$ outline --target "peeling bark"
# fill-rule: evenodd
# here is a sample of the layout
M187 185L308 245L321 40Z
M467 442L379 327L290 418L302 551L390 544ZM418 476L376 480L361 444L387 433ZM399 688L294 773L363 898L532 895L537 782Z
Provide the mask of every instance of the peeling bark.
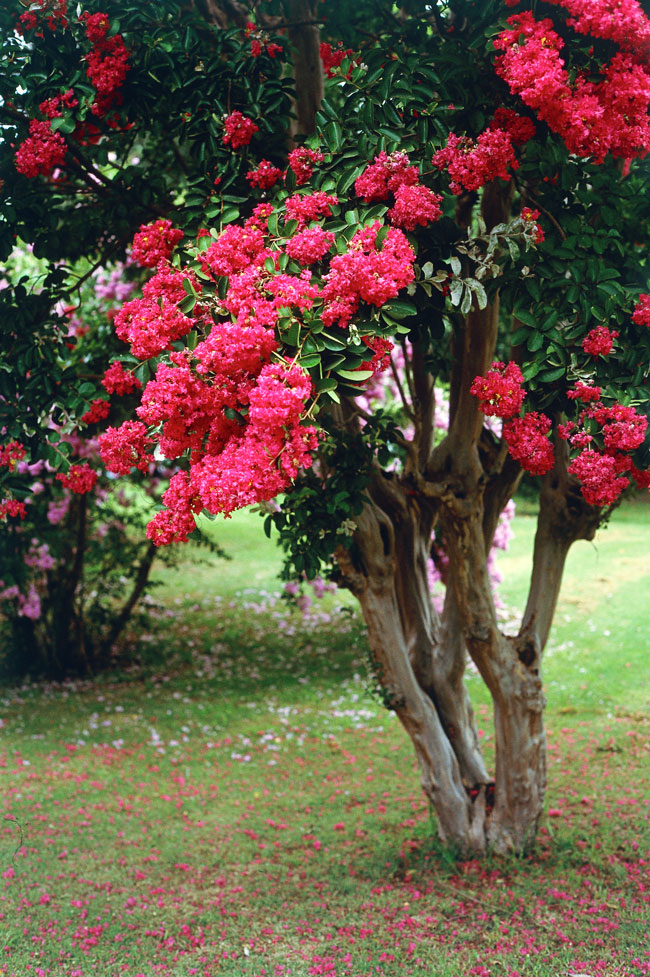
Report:
M358 552L355 562L346 551L339 554L338 562L346 584L359 599L368 629L369 641L381 685L389 708L393 709L410 737L420 766L422 787L433 806L437 816L441 839L462 849L467 848L471 824L471 806L462 784L458 762L433 704L417 682L410 660L396 593L395 576L394 530L386 515L375 505L368 505L358 520L359 531L357 535Z
M546 742L543 718L545 702L539 665L539 656L518 639L504 639L503 666L499 673L498 694L494 699L495 745L496 753L495 780L495 806L488 823L487 834L489 844L499 855L522 851L534 841L543 809L546 786Z

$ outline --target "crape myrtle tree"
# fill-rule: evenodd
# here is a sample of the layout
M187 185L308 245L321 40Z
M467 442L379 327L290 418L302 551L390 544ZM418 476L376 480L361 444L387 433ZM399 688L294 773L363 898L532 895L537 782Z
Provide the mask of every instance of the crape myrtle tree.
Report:
M568 550L575 539L590 539L624 493L650 485L647 421L650 326L646 240L650 22L637 0L409 3L246 4L210 1L201 11L212 50L197 62L181 25L198 10L179 7L162 43L127 30L141 15L120 3L43 27L62 3L35 12L13 54L36 64L32 83L16 83L12 182L14 206L20 193L64 195L67 180L76 186L88 121L100 129L86 186L97 208L94 241L123 240L130 220L138 222L130 254L149 276L114 316L115 331L145 388L134 416L100 435L102 460L117 475L147 468L152 453L180 464L146 533L156 546L188 540L200 512L218 515L258 502L278 530L294 572L314 577L323 567L360 599L381 694L410 735L442 839L464 850L520 851L533 839L543 808L546 777L541 666ZM526 471L539 483L539 511L529 595L516 635L502 633L490 584L488 558L499 519ZM493 776L484 763L464 678L468 654L490 691L494 706L496 762ZM103 121L103 90L85 42L105 58L126 47ZM365 393L384 370L391 374L398 401L379 407ZM432 558L447 588L441 609L432 603L428 577ZM165 61L151 70L159 87L144 105L133 75L152 94L145 64L150 55ZM435 416L441 388L449 395L449 424L442 437ZM108 199L126 200L118 236L108 219ZM71 221L83 220L83 194L67 204ZM60 54L73 40L88 70ZM50 115L37 100L60 97ZM193 135L185 143L181 126L189 118ZM128 148L115 160L114 140Z

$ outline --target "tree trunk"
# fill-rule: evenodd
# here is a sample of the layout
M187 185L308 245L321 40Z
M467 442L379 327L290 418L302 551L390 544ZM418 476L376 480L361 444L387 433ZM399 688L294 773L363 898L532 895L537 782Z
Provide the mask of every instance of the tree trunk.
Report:
M507 637L499 628L488 570L488 556L501 511L518 486L522 470L508 455L506 446L484 430L484 417L470 388L476 375L484 375L494 359L499 319L498 293L484 309L473 308L456 326L453 343L454 361L450 384L450 422L447 436L436 446L433 437L433 385L416 341L407 357L407 383L397 387L413 425L413 440L404 442L407 460L401 477L376 470L366 493L370 499L358 520L353 549L337 554L344 583L358 596L368 629L369 642L386 704L395 711L414 744L424 790L436 812L441 838L463 851L518 853L533 842L542 815L546 785L546 748L541 660L556 606L566 555L575 538L592 538L600 513L586 505L575 482L568 475L565 442L555 444L555 469L544 477L528 601L517 637ZM493 699L496 756L493 782L486 769L464 676L469 654ZM428 565L433 527L441 532L448 561L445 571L446 595L441 615L437 615L429 594ZM485 187L481 207L488 228L507 219L512 188L497 180ZM335 420L352 431L356 422L354 411L344 406Z
M495 804L487 826L487 837L490 847L501 855L522 851L534 841L543 809L546 786L546 740L543 719L545 702L540 671L539 655L532 649L529 642L518 639L503 639L503 667L499 679L498 694L493 696L496 758L495 773Z
M294 137L298 134L305 136L315 132L315 118L323 97L324 89L324 80L322 64L320 56L320 32L316 21L316 4L311 0L285 0L284 7L288 23L287 33L292 47L292 63L295 87L295 108L296 118L292 125L290 136Z
M149 543L141 559L131 592L120 611L115 614L111 625L100 646L102 660L108 657L113 647L125 628L137 603L145 590L153 563L157 553L157 548L153 543Z
M409 654L409 639L399 604L396 574L395 533L391 522L377 504L367 505L358 520L357 549L355 555L343 550L338 555L338 561L345 583L359 599L368 629L368 636L376 673L387 708L394 710L411 739L420 768L422 786L437 815L440 836L443 841L464 851L468 847L471 825L471 803L463 785L458 761L432 701L417 681Z

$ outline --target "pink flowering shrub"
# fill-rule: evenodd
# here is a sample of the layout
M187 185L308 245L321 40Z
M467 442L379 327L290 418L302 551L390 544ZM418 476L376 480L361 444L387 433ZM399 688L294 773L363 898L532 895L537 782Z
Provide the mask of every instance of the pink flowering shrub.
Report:
M561 54L565 42L556 31L550 18L537 21L530 10L508 17L509 29L502 31L494 42L495 48L502 52L496 59L496 71L514 93L562 138L570 152L580 156L592 156L600 163L608 153L625 158L643 155L650 149L650 126L647 115L647 106L650 95L650 76L631 50L635 46L633 30L626 41L620 27L624 22L621 11L617 12L616 22L619 26L613 30L614 19L586 13L583 3L569 3L564 5L577 10L578 18L569 18L569 24L584 33L591 27L595 27L594 32L620 42L622 47L601 70L601 79L593 82L584 71L578 71L572 81ZM640 43L647 45L647 22L637 7L633 20L637 26Z

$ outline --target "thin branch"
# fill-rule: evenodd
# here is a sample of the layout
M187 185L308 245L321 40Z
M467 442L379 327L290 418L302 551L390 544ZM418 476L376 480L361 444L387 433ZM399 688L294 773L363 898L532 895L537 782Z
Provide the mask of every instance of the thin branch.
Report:
M395 365L391 359L390 364L391 372L399 393L400 398L402 402L404 410L411 421L415 422L415 415L410 404L410 403L406 397L405 392Z
M403 340L400 344L404 356L405 374L412 404L414 404L416 397L415 385L414 384L410 358L407 352L406 342Z
M561 236L562 240L566 239L567 235L552 213L546 209L527 186L521 187L520 189L524 198L531 201L537 209L539 209L551 222L555 227Z

